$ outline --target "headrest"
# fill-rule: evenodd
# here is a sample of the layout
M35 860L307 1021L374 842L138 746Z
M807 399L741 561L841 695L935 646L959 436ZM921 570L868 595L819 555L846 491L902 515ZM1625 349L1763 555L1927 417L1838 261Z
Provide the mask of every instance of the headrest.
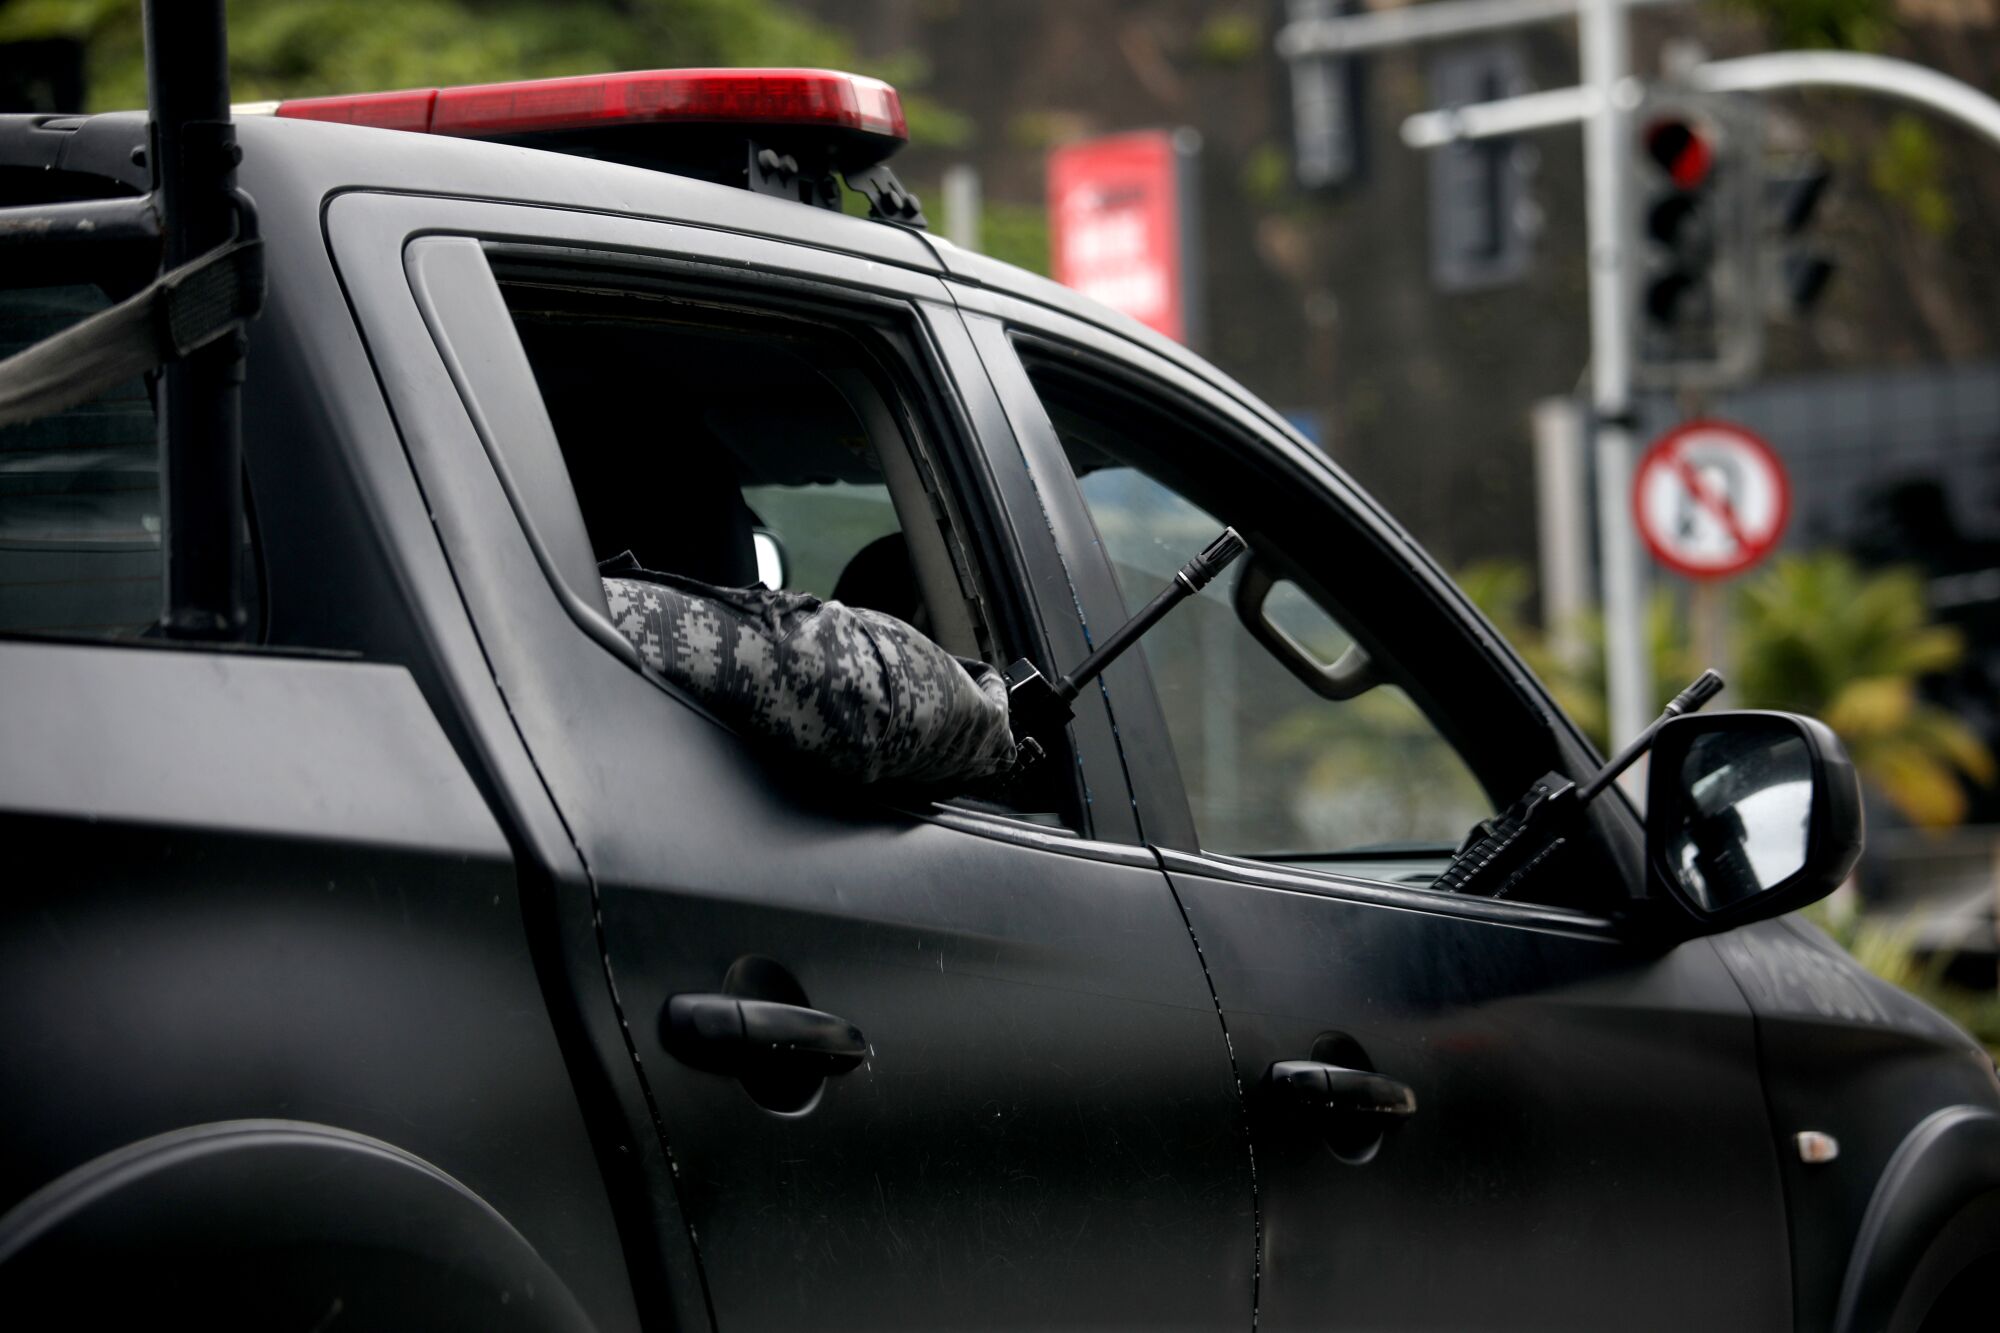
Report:
M758 582L754 535L755 517L743 499L731 460L723 448L699 433L671 443L637 443L606 450L578 450L571 454L580 502L596 556L600 561L630 550L641 566L724 587L744 587Z

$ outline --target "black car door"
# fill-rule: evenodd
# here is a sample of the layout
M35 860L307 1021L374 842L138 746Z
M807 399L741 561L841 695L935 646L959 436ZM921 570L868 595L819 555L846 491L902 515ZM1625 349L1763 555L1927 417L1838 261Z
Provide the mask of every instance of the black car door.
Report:
M1254 555L1146 639L1143 658L1108 682L1123 739L1163 754L1140 808L1201 948L1246 1093L1258 1169L1262 1246L1259 1328L1774 1328L1791 1323L1785 1222L1748 1009L1707 941L1647 952L1624 941L1612 919L1636 889L1637 825L1622 802L1604 800L1591 829L1512 902L1430 890L1463 830L1549 768L1581 774L1589 759L1511 659L1408 541L1326 464L1234 398L1176 365L1077 323L968 292L964 298L1002 398L1050 477L1066 464L1077 480L1067 499L1106 565L1090 587L1106 620L1149 596L1183 552L1225 520L1244 531Z
M825 594L894 600L966 656L1080 640L1074 614L1034 622L1038 581L1065 584L1045 525L1016 543L1005 497L967 442L983 381L952 387L944 365L962 329L933 277L820 250L670 224L525 210L349 197L335 206L334 233L356 247L426 229L462 229L410 242L405 294L363 294L364 320L428 320L443 358L438 368L396 366L388 379L456 573L514 717L591 872L608 973L668 1151L716 1325L727 1328L1113 1326L1240 1328L1250 1319L1254 1257L1250 1161L1223 1035L1187 927L1119 789L1102 715L1080 720L1076 753L1053 757L1043 799L977 808L877 799L772 759L645 675L609 620L593 561L606 541L694 560L740 510L754 520L756 560L766 576ZM816 1057L738 1077L725 1050L670 1030L673 999L761 1022L828 1013L866 1041L859 1065ZM915 587L856 573L884 540L914 568ZM433 390L448 377L457 392L448 411Z

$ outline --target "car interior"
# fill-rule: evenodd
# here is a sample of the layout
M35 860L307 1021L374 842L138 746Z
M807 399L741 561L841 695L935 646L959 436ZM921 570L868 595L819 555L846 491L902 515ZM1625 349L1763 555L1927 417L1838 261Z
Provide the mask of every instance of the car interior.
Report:
M954 655L1006 666L981 606L973 566L955 536L954 506L933 483L911 419L862 338L812 322L715 303L520 282L503 286L566 461L593 552L602 564L628 555L638 567L730 588L763 583L893 615L915 626ZM1075 802L1052 777L1072 767L1052 762L995 807L998 811L1077 828Z

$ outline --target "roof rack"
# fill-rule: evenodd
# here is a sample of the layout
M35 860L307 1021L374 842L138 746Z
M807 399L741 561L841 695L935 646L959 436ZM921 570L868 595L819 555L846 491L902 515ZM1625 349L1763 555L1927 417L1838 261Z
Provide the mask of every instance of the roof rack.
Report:
M919 203L884 164L908 139L907 124L897 90L875 78L821 69L706 69L638 71L529 81L306 98L238 107L239 114L262 114L523 144L704 178L838 211L841 200L835 174L869 201L871 216L920 229L926 225Z
M246 321L260 309L264 284L254 208L234 184L239 159L228 99L224 0L146 0L143 13L150 114L143 175L96 161L75 164L88 173L152 187L143 194L0 208L0 259L38 265L136 258L159 274L137 294L0 362L0 421L30 420L66 409L142 372L159 370L157 415L162 467L164 594L158 632L173 638L214 641L240 640L247 624L239 580L243 523L240 399ZM56 167L84 121L51 115L10 125L10 142Z

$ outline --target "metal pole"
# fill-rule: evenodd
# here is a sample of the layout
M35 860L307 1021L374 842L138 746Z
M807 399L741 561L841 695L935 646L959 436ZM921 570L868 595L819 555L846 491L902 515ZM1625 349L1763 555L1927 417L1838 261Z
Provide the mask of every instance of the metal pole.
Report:
M1554 656L1566 666L1575 667L1582 654L1577 621L1588 605L1590 504L1584 489L1584 414L1575 398L1561 397L1537 401L1531 415L1535 454L1541 604L1543 625Z
M979 251L981 243L980 226L982 205L980 173L974 165L960 163L946 168L942 177L943 211L946 219L948 239L966 251Z
M1590 0L1579 12L1582 82L1596 98L1595 113L1584 124L1593 422L1601 592L1605 623L1609 737L1613 750L1637 736L1649 722L1652 685L1644 638L1643 574L1630 508L1634 448L1628 425L1631 411L1631 351L1624 209L1627 189L1628 110L1617 95L1626 78L1629 53L1628 27L1622 0Z
M226 336L161 370L158 409L163 507L164 633L175 638L218 640L239 638L246 623L238 584L243 517L240 435L240 387L244 339L240 332ZM147 0L144 11L150 126L149 158L163 222L165 267L182 265L232 239L235 230L232 197L236 151L229 111L224 0Z
M1969 127L1995 145L2000 145L2000 101L1973 87L1923 66L1891 58L1857 53L1808 51L1774 53L1701 64L1689 73L1693 88L1715 92L1762 92L1794 88L1817 87L1876 92L1920 105Z
M1594 88L1577 87L1542 91L1486 102L1416 113L1405 119L1399 131L1405 145L1415 149L1432 149L1460 141L1508 136L1587 121L1597 114L1600 99Z
M1845 52L1780 52L1695 65L1686 72L1687 85L1699 91L1725 93L1768 92L1812 88L1872 92L1910 102L1960 123L2000 147L2000 102L1982 91L1923 66L1885 57ZM1496 137L1587 121L1597 109L1593 88L1575 87L1420 113L1407 117L1400 131L1404 142L1414 148L1431 149L1462 140Z

